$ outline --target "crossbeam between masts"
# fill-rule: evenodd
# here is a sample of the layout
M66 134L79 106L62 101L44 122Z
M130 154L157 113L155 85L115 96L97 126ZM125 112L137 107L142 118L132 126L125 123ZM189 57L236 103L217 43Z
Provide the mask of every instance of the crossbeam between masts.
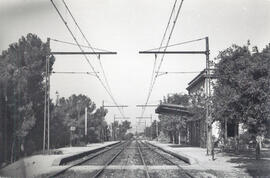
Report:
M57 52L55 51L50 53L53 55L115 55L118 53L116 52L77 52L71 51L63 52L59 51Z
M209 52L207 51L139 51L140 54L206 54Z

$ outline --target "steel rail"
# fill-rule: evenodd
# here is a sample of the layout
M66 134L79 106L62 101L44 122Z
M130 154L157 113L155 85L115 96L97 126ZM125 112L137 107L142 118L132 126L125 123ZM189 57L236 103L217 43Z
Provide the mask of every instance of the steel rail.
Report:
M125 146L123 146L121 150L120 148L120 151L119 151L107 162L106 163L103 167L99 170L98 171L93 177L95 178L99 177L108 166L109 165L113 162L118 155L125 149ZM127 143L126 146L131 142L124 142Z
M137 146L141 160L145 168L146 177L149 178L150 178L149 171L147 166L144 160L141 150L140 146L138 141L136 139Z
M174 162L170 159L158 152L154 149L149 146L149 144L145 143L142 142L143 146L144 145L152 151L156 153L163 158L179 168L179 170L180 170L188 176L192 178L194 178L194 176L189 173L182 168L181 166ZM175 156L171 155L172 156L176 158ZM168 154L167 152L166 154ZM179 159L178 157L177 159Z
M56 173L55 173L49 177L56 177L64 173L71 168L75 166L81 165L82 164L102 154L118 147L126 143L127 142L120 142L120 143L115 145L111 147L109 146L105 148L103 149L105 150L100 151L96 153L95 153L89 157L85 159L84 159L80 162L73 164L70 166ZM85 158L84 156L83 158ZM81 157L80 159L82 159Z

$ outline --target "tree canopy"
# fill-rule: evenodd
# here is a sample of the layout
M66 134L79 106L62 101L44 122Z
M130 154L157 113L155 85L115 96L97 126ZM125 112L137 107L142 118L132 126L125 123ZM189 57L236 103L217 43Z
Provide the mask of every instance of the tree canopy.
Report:
M29 133L33 131L34 127L43 119L43 115L41 111L43 110L44 84L45 67L46 57L49 56L50 50L48 43L43 43L35 34L29 34L25 37L20 38L18 42L11 44L7 50L3 51L0 57L0 94L1 106L0 110L1 118L1 129L4 143L2 145L4 150L9 150L4 152L4 160L7 161L8 157L11 156L10 160L12 161L18 157L26 151L26 153L28 148L23 145L29 141ZM50 65L50 71L55 60L51 56Z
M266 123L270 116L269 103L270 105L270 49L268 45L261 53L255 47L251 53L248 46L241 47L234 45L233 46L221 52L218 57L219 62L216 66L216 70L215 74L217 77L217 81L213 98L213 115L216 120L220 120L227 118L230 120L235 120L238 122L243 123L250 133L255 135L264 135L266 132Z
M269 129L270 109L269 110L270 102L270 47L269 45L259 53L258 49L255 46L252 51L246 46L241 47L234 44L233 46L221 52L217 58L218 62L216 65L215 75L217 76L217 81L214 88L213 103L213 110L212 114L214 119L223 122L225 118L230 122L243 123L244 129L246 129L251 139L256 141L256 137L260 136L264 136Z

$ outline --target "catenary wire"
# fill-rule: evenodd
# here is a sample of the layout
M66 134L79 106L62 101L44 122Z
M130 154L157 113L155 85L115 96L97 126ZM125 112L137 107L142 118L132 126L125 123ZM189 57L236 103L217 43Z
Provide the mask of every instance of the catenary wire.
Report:
M173 14L175 10L176 5L178 0L175 0L175 1L170 14L169 19L164 32L160 45L158 49L159 52L160 50L161 49L166 36L168 30L170 25ZM152 72L151 77L149 88L148 92L149 91L150 91L152 87L154 79L156 66L157 62L157 53L155 56ZM142 109L142 112L144 112L145 108L144 106Z
M72 14L68 6L65 2L66 1L62 0L63 3L68 12L76 26L80 32L86 42L93 52L95 53L95 51L89 41L86 37L82 30L78 24L75 18ZM110 86L106 75L105 72L104 68L101 61L100 56L96 54L97 58L98 58L99 62L102 72L105 82L105 83L107 86L108 90L113 97L111 88ZM118 109L122 109L122 110L124 109L120 108ZM123 116L123 113L122 114Z
M161 41L160 45L158 49L159 52L161 48L165 39L166 35L170 25L173 14L175 10L176 4L178 0L175 0L173 7L171 11L171 13L166 27ZM149 89L150 91L150 87L151 88L154 76L155 69L156 67L157 60L157 56L156 54L154 62L153 67L151 78Z
M67 23L58 9L54 3L53 0L50 0L55 9L63 22L67 28L72 37L81 51L81 52L85 52L84 51L78 42L76 38L73 33L69 27ZM87 56L85 55L83 55L87 62L90 66L92 70L95 74L95 75L98 79L103 87L109 95L113 101L116 106L118 106L118 105L115 100L111 93L109 91L106 86L101 79L95 70L93 66L90 62ZM119 107L117 107L121 115L124 117L124 116Z
M165 52L166 51L170 41L172 35L177 21L182 5L184 0L181 0L180 4L177 11L176 16L173 22L173 25L168 38L167 42L163 51ZM153 81L152 85L150 89L145 103L145 107L143 107L141 115L143 117L146 107L147 104L150 98L151 94L153 90L154 85L158 76L158 73L157 73L154 78ZM157 72L159 72L160 69L164 59L165 54L164 52L161 58L161 60L158 67Z

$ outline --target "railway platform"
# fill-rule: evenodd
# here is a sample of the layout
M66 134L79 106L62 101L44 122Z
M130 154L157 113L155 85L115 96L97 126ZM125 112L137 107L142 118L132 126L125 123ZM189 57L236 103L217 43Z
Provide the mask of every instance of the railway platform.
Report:
M206 148L184 146L173 144L162 143L155 141L147 141L155 146L178 155L179 157L183 157L186 160L190 161L190 165L184 167L185 169L190 171L196 177L241 177L254 177L256 175L260 175L260 177L269 177L270 173L270 149L263 148L261 153L263 157L259 160L255 159L254 151L251 151L237 154L233 153L223 153L218 150L215 151L215 158L213 161L211 156L206 156Z
M102 148L107 147L119 142L120 141L111 141L109 142L89 144L85 147L66 147L52 150L52 154L48 155L44 155L40 154L27 157L26 157L15 162L1 169L0 170L0 174L1 176L12 177L33 177L37 176L41 174L45 174L50 172L59 171L65 168L66 167L57 167L56 165L58 164L64 159L87 152Z

